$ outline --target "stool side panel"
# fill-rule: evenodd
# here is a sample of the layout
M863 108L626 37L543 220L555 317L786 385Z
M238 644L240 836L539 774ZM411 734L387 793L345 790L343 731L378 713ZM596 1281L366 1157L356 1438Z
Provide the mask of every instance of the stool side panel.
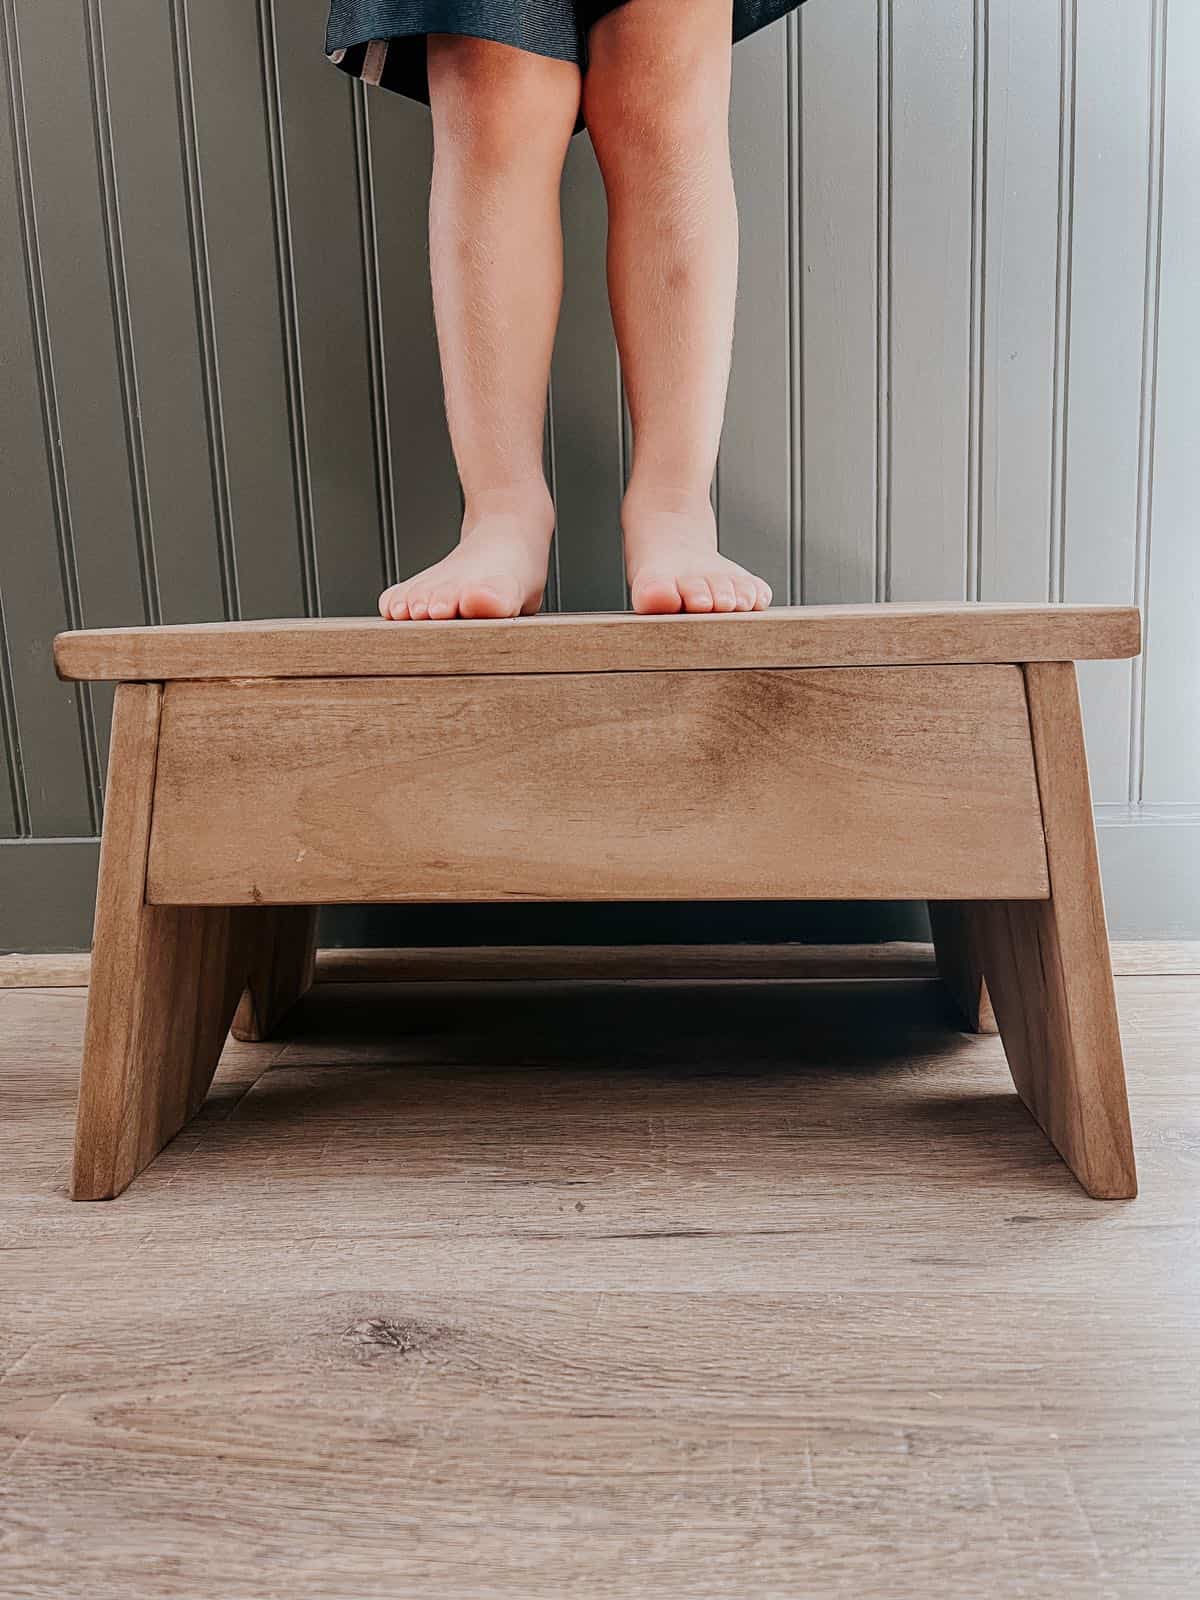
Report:
M85 1031L83 1068L76 1122L73 1193L80 1198L111 1192L112 1175L133 1161L129 1142L137 1138L137 1124L124 1112L134 1090L130 1080L137 1068L138 1040L144 1027L137 978L149 955L144 913L145 888L162 694L160 684L121 684L114 698Z
M146 873L152 822L163 692L159 684L121 684L115 700L72 1178L72 1198L85 1201L116 1196L198 1109L211 1082L244 982L244 911L221 908L154 907L146 902Z
M1101 882L1076 674L1073 664L1030 664L1025 673L1051 884L1051 900L1034 905L983 906L975 912L984 969L1013 1078L1022 1100L1088 1192L1099 1198L1133 1198L1137 1184L1122 1051Z

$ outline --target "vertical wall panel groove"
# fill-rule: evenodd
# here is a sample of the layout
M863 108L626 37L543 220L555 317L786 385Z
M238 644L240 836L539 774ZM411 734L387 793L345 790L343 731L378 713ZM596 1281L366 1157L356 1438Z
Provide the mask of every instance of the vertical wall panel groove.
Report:
M203 190L197 142L197 128L187 0L170 0L171 48L180 137L193 292L198 332L198 349L214 522L214 536L224 619L239 619L242 615L221 380Z
M837 5L806 5L796 18L800 50L795 88L797 216L793 232L793 334L795 338L792 511L801 513L802 565L798 583L806 603L871 601L883 569L880 557L885 508L880 450L885 447L886 397L886 360L880 357L881 334L885 334L886 270L880 271L880 246L886 243L886 227L880 228L881 202L886 216L886 190L881 191L878 134L880 16L876 0L841 0Z
M1158 274L1160 282L1155 366L1153 449L1148 462L1150 499L1147 506L1146 601L1150 652L1143 677L1144 712L1140 798L1148 811L1200 800L1200 627L1197 622L1200 587L1200 298L1195 291L1200 275L1200 9L1189 0L1171 0L1161 10L1160 64L1166 74L1157 105L1164 127L1161 166L1162 207ZM1169 879L1173 885L1186 871L1187 840L1177 847Z
M892 330L893 238L891 213L894 85L893 41L893 0L878 0L876 129L878 144L876 181L877 189L876 349L875 356L877 395L875 422L877 446L876 485L876 536L874 598L881 601L892 598Z
M890 595L897 599L964 599L965 590L971 287L971 228L974 49L974 0L892 0L889 42L892 116L890 134L889 384L892 400L889 422Z
M129 467L134 536L145 621L155 625L163 620L147 474L145 445L141 425L141 405L131 323L130 305L115 162L103 25L100 0L85 0L85 27L92 95L92 108L101 208L122 406L126 453Z
M32 834L26 778L13 683L11 653L2 590L0 590L0 730L4 742L9 803L1 831L21 837L27 837Z
M790 376L787 387L787 432L789 447L787 470L788 540L790 556L788 571L788 602L801 605L805 599L805 498L806 474L804 387L805 357L802 272L804 168L803 155L803 90L801 68L803 13L798 10L787 17L786 49L787 249L787 323Z
M620 396L619 432L620 436L620 476L622 500L628 487L634 463L633 424L619 359L617 379ZM714 465L713 479L710 488L710 501L713 505L719 544L720 540L720 512L717 488L719 483L720 459ZM625 570L623 538L623 533L621 539L622 587L622 604L625 609L631 608L631 593L627 574Z
M360 222L365 308L368 330L368 350L372 444L379 512L380 563L385 587L394 584L400 577L397 543L395 490L384 339L374 171L370 124L365 105L366 85L354 83L352 97L356 183Z
M1139 414L1134 589L1144 617L1143 655L1132 663L1128 797L1131 804L1141 801L1144 784L1146 695L1150 654L1153 644L1150 628L1150 586L1157 387L1163 220L1163 157L1165 133L1166 51L1167 0L1153 0L1151 43L1150 136L1148 142L1145 286Z
M621 491L622 501L628 486L634 463L633 430L632 420L619 357L617 363L617 385L620 398L618 423ZM719 459L714 466L713 484L710 488L710 499L713 503L717 526L718 542L720 538L720 516L716 485L719 480L720 464ZM624 551L622 534L621 551L622 573L622 604L625 609L629 609L631 602L630 588L624 564Z
M1064 599L1083 602L1133 602L1134 586L1148 202L1146 179L1151 127L1152 0L1089 0L1078 6L1075 67L1076 157L1074 165L1065 528ZM1128 662L1090 662L1079 670L1094 790L1099 802L1128 801L1132 668Z
M631 436L632 430L621 361L617 354L615 383L616 395L615 425L618 462L618 474L622 495L628 485L632 464Z
M789 260L790 212L786 28L781 27L747 38L734 50L730 134L741 234L737 311L725 427L720 452L718 511L722 552L760 575L782 600L790 594L793 560L790 480L792 451L789 394L792 382L789 317L790 287Z
M554 416L554 383L552 374L548 380L545 423L544 469L547 483L555 509L555 529L551 542L544 609L558 613L561 609L561 581L559 568L558 493L558 476Z
M1054 320L1055 334L1053 418L1051 528L1047 582L1047 599L1061 602L1064 585L1066 526L1066 471L1068 431L1071 328L1071 289L1073 278L1073 235L1076 113L1075 68L1077 29L1077 0L1060 0L1060 126L1058 152L1058 198L1055 302Z
M274 0L258 0L260 46L279 295L282 321L284 363L302 587L305 610L309 616L321 613L320 582L316 551L312 488L296 296L295 267L292 249L292 230L283 139Z
M968 453L964 590L968 599L982 598L983 486L983 462L986 344L988 173L989 18L989 0L974 0L973 24L970 287L968 409L967 445Z
M971 593L987 601L1044 601L1049 585L1055 434L1055 304L1058 243L1058 151L1061 128L1061 30L1059 14L1042 0L987 0L987 103L981 260L981 358L978 370L977 580Z

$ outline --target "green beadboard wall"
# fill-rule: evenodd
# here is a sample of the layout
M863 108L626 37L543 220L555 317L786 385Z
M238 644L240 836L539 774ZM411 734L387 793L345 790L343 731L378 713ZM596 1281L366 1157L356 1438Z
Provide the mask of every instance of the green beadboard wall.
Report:
M737 47L733 123L743 230L740 318L717 492L722 543L794 603L895 597L1136 601L1146 607L1148 648L1142 662L1088 666L1083 687L1112 926L1123 935L1200 935L1200 294L1200 7L1187 0L809 0L800 12ZM431 144L426 110L350 82L322 59L324 0L1 0L4 114L0 121L0 458L5 488L0 535L0 949L72 949L88 944L111 693L58 684L50 667L50 639L62 627L371 610L380 582L433 559L453 541L460 501L441 408L426 266L425 205ZM560 519L549 603L564 610L625 605L615 527L629 443L603 286L603 194L585 135L574 141L563 189L569 272L546 439ZM338 942L873 936L918 929L911 908L545 908L337 913L325 936Z

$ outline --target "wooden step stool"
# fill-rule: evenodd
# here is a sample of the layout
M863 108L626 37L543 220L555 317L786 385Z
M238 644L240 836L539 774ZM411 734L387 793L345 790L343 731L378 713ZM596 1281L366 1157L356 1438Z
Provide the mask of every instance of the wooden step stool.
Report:
M1139 651L1139 613L1109 607L888 605L781 609L741 617L549 616L502 622L283 621L71 632L55 642L63 678L117 680L73 1179L75 1199L115 1197L195 1112L205 1097L231 1022L238 1038L265 1038L311 982L316 906L333 902L617 900L909 899L930 901L940 970L976 1027L987 987L1018 1093L1089 1194L1131 1197L1137 1188L1074 663Z

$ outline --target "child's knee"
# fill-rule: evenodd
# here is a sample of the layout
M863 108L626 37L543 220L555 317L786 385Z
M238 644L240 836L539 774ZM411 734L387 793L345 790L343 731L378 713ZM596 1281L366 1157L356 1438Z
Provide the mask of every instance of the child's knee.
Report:
M457 35L434 35L428 42L429 86L438 148L451 148L477 162L504 167L544 146L564 144L576 120L579 98L579 72L571 63L555 60L487 40Z
M623 74L613 71L589 72L585 88L585 110L590 132L601 156L646 170L684 175L695 164L707 161L714 141L721 142L727 134L727 103L722 88L720 60L708 61L699 53L696 62L643 64L639 70Z

